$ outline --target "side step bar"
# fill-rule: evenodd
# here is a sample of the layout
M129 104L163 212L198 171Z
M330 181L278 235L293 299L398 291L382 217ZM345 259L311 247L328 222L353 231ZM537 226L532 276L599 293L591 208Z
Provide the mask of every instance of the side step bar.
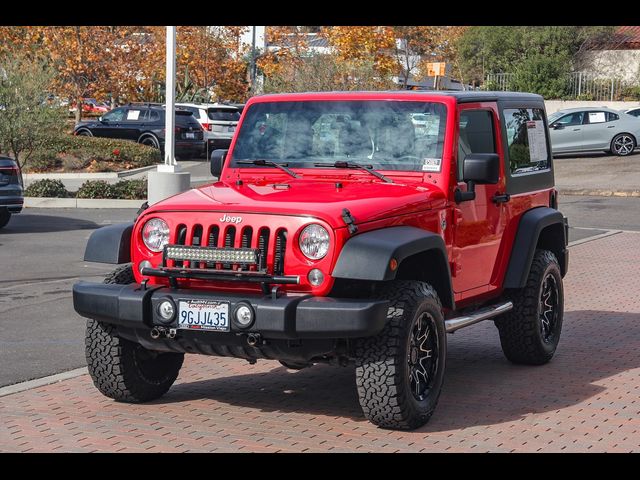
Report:
M445 320L446 333L452 333L459 329L466 327L487 319L493 318L497 316L513 309L513 304L510 300L503 303L483 308L470 315L460 316Z

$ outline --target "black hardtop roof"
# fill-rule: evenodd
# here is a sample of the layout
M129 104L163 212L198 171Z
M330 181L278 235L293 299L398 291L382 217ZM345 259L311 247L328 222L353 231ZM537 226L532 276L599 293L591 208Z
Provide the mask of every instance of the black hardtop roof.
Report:
M540 95L531 93L504 91L468 91L446 90L439 91L421 90L416 91L406 90L388 90L384 91L342 91L308 92L271 94L259 95L262 97L278 97L282 96L293 97L299 96L303 97L306 95L313 94L333 96L337 94L343 94L346 96L360 93L363 94L374 94L384 96L385 93L397 95L398 94L410 96L422 97L426 95L446 96L456 98L459 103L467 103L485 101L530 101L543 102L544 98Z

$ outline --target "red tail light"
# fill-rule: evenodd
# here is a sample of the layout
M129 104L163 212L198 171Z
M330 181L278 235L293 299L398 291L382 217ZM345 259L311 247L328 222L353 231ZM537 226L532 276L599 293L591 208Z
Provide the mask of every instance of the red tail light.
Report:
M204 131L211 131L211 129L212 125L208 123L205 123L201 124L201 126Z

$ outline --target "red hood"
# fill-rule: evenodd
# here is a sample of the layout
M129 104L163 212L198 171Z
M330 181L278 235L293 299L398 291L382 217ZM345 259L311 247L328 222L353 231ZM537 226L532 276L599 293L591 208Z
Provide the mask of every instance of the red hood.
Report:
M222 182L217 182L173 196L151 207L145 214L155 211L178 210L192 211L197 210L215 211L225 213L264 213L289 215L312 216L324 220L334 228L344 227L345 223L342 219L342 210L347 207L358 224L370 221L427 210L446 200L443 192L435 186L422 183L399 183L399 179L390 184L372 180L342 181L342 188L336 188L336 180L312 178L314 179L293 179L274 184L273 179L246 182L239 186Z

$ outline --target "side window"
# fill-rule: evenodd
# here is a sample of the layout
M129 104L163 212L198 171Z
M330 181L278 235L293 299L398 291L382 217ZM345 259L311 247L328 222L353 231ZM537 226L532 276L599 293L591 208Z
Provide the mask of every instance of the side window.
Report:
M584 112L574 112L574 113L566 115L557 120L554 124L560 124L564 126L581 125L583 122Z
M108 122L117 122L122 121L125 115L125 109L123 108L117 108L107 113L102 117L103 121Z
M463 179L463 162L467 155L474 153L496 153L494 126L492 116L492 112L487 110L464 110L460 112L459 136L458 141L458 179Z
M593 112L595 111L586 112L588 113L588 123L591 124L605 123L607 121L606 116L606 112L601 111Z
M637 117L640 117L640 109L637 109L627 112L627 114Z
M160 121L160 113L157 111L153 110L149 110L148 113L148 122L156 122Z
M619 115L616 114L612 112L606 112L606 116L607 122L619 120Z
M505 109L504 113L510 171L512 175L527 173L534 171L550 169L550 160L546 137L546 128L542 109L534 108L523 108L521 109Z
M143 111L140 109L128 109L126 115L126 121L129 122L138 122L142 121L142 116Z

